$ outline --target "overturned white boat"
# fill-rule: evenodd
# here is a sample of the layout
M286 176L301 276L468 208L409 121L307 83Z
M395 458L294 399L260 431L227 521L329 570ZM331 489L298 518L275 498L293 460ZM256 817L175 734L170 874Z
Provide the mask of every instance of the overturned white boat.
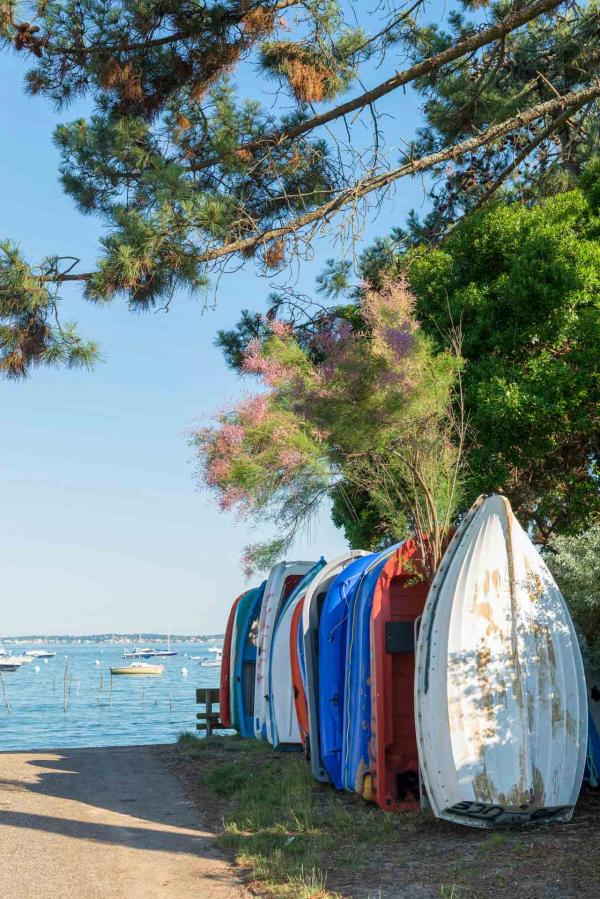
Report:
M416 721L423 786L435 815L446 820L478 827L549 820L569 821L581 786L586 754L587 730L587 700L582 660L572 621L556 583L503 496L480 497L461 524L451 542L429 591L418 639L415 684Z

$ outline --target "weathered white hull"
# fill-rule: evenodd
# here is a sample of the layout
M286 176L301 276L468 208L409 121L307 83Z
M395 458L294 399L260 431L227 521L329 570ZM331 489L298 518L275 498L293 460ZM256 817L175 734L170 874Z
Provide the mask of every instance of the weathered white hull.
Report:
M270 730L269 695L269 672L272 638L281 604L287 577L304 576L315 563L306 561L297 562L282 562L273 567L268 577L259 621L255 683L254 718L254 734L257 739L267 739L267 726Z
M274 635L271 652L270 673L271 728L268 732L268 738L274 747L281 745L303 744L302 743L295 707L292 678L290 647L290 637L292 618L297 605L304 597L306 591L302 591L290 604L280 618Z
M416 660L415 703L422 781L433 810L438 817L470 826L489 827L495 824L570 819L581 786L587 743L587 698L582 661L572 621L558 587L503 496L480 497L455 534L429 592L421 624Z

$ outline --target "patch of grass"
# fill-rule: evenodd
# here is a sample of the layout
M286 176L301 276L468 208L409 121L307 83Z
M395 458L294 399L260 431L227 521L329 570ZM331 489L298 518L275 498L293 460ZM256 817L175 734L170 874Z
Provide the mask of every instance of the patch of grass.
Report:
M340 813L335 795L315 782L304 759L285 753L277 753L264 744L234 737L223 737L198 743L210 743L213 754L205 768L203 780L215 794L229 801L224 816L224 831L220 838L221 845L235 855L237 863L248 869L252 880L259 884L261 893L280 899L334 899L338 895L327 888L327 862L340 840L353 840L354 834L348 823L346 828L337 828L334 820L347 821ZM186 752L190 746L190 740L184 739L180 745Z
M441 885L440 892L440 899L462 899L463 894L460 889L455 883L451 885Z
M405 812L400 815L386 813L374 805L356 801L356 797L343 794L332 794L331 828L342 837L347 839L352 843L380 845L400 838L404 835L415 832L422 823L422 817L419 812Z
M492 850L505 844L510 841L510 836L506 832L496 831L490 834L482 845L482 849Z
M183 731L178 734L177 741L177 746L182 749L193 747L200 741L196 734L190 731Z
M252 776L252 771L248 769L248 765L245 763L233 761L218 766L208 772L204 777L204 782L211 787L218 796L229 798L240 792L247 782Z
M218 839L244 869L256 893L274 899L335 899L338 887L345 897L393 895L399 883L408 896L412 884L418 896L423 888L440 899L490 899L514 892L516 882L523 885L523 895L530 895L528 884L549 884L553 896L560 881L561 895L577 895L584 899L598 899L598 870L588 850L600 833L600 800L586 799L575 827L485 832L475 829L453 827L417 811L391 815L351 793L340 793L313 780L309 766L298 754L273 751L267 744L225 735L204 739L192 734L180 735L181 767L201 790L200 799L221 833ZM543 871L531 867L531 858L544 857Z
M215 754L219 756L229 753L236 756L241 753L245 756L249 754L260 755L268 755L272 748L264 743L242 739L239 735L215 736L208 738L198 736L196 732L186 731L181 731L177 738L177 746L179 750L194 756L209 755Z

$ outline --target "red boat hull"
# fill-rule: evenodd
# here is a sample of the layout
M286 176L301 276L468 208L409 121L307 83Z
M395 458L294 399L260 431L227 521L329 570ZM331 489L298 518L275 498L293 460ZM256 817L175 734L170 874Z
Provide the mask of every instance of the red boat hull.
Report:
M228 728L232 728L232 715L230 695L231 661L231 648L236 609L245 592L234 601L230 611L224 636L223 653L221 665L220 680L219 703L219 715L221 723Z
M370 750L372 779L372 797L383 810L398 811L414 808L419 805L419 765L414 711L415 627L424 607L429 585L421 576L420 555L415 541L408 540L391 556L381 573L374 592L371 619L371 685L372 713Z

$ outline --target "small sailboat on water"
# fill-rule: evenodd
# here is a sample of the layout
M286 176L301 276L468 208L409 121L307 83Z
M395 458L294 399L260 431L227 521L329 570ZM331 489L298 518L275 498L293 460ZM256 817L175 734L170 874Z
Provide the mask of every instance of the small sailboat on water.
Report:
M167 645L167 649L157 650L153 652L154 657L159 657L164 658L177 656L178 654L177 650L172 650L171 645L171 633L169 628L168 638Z

